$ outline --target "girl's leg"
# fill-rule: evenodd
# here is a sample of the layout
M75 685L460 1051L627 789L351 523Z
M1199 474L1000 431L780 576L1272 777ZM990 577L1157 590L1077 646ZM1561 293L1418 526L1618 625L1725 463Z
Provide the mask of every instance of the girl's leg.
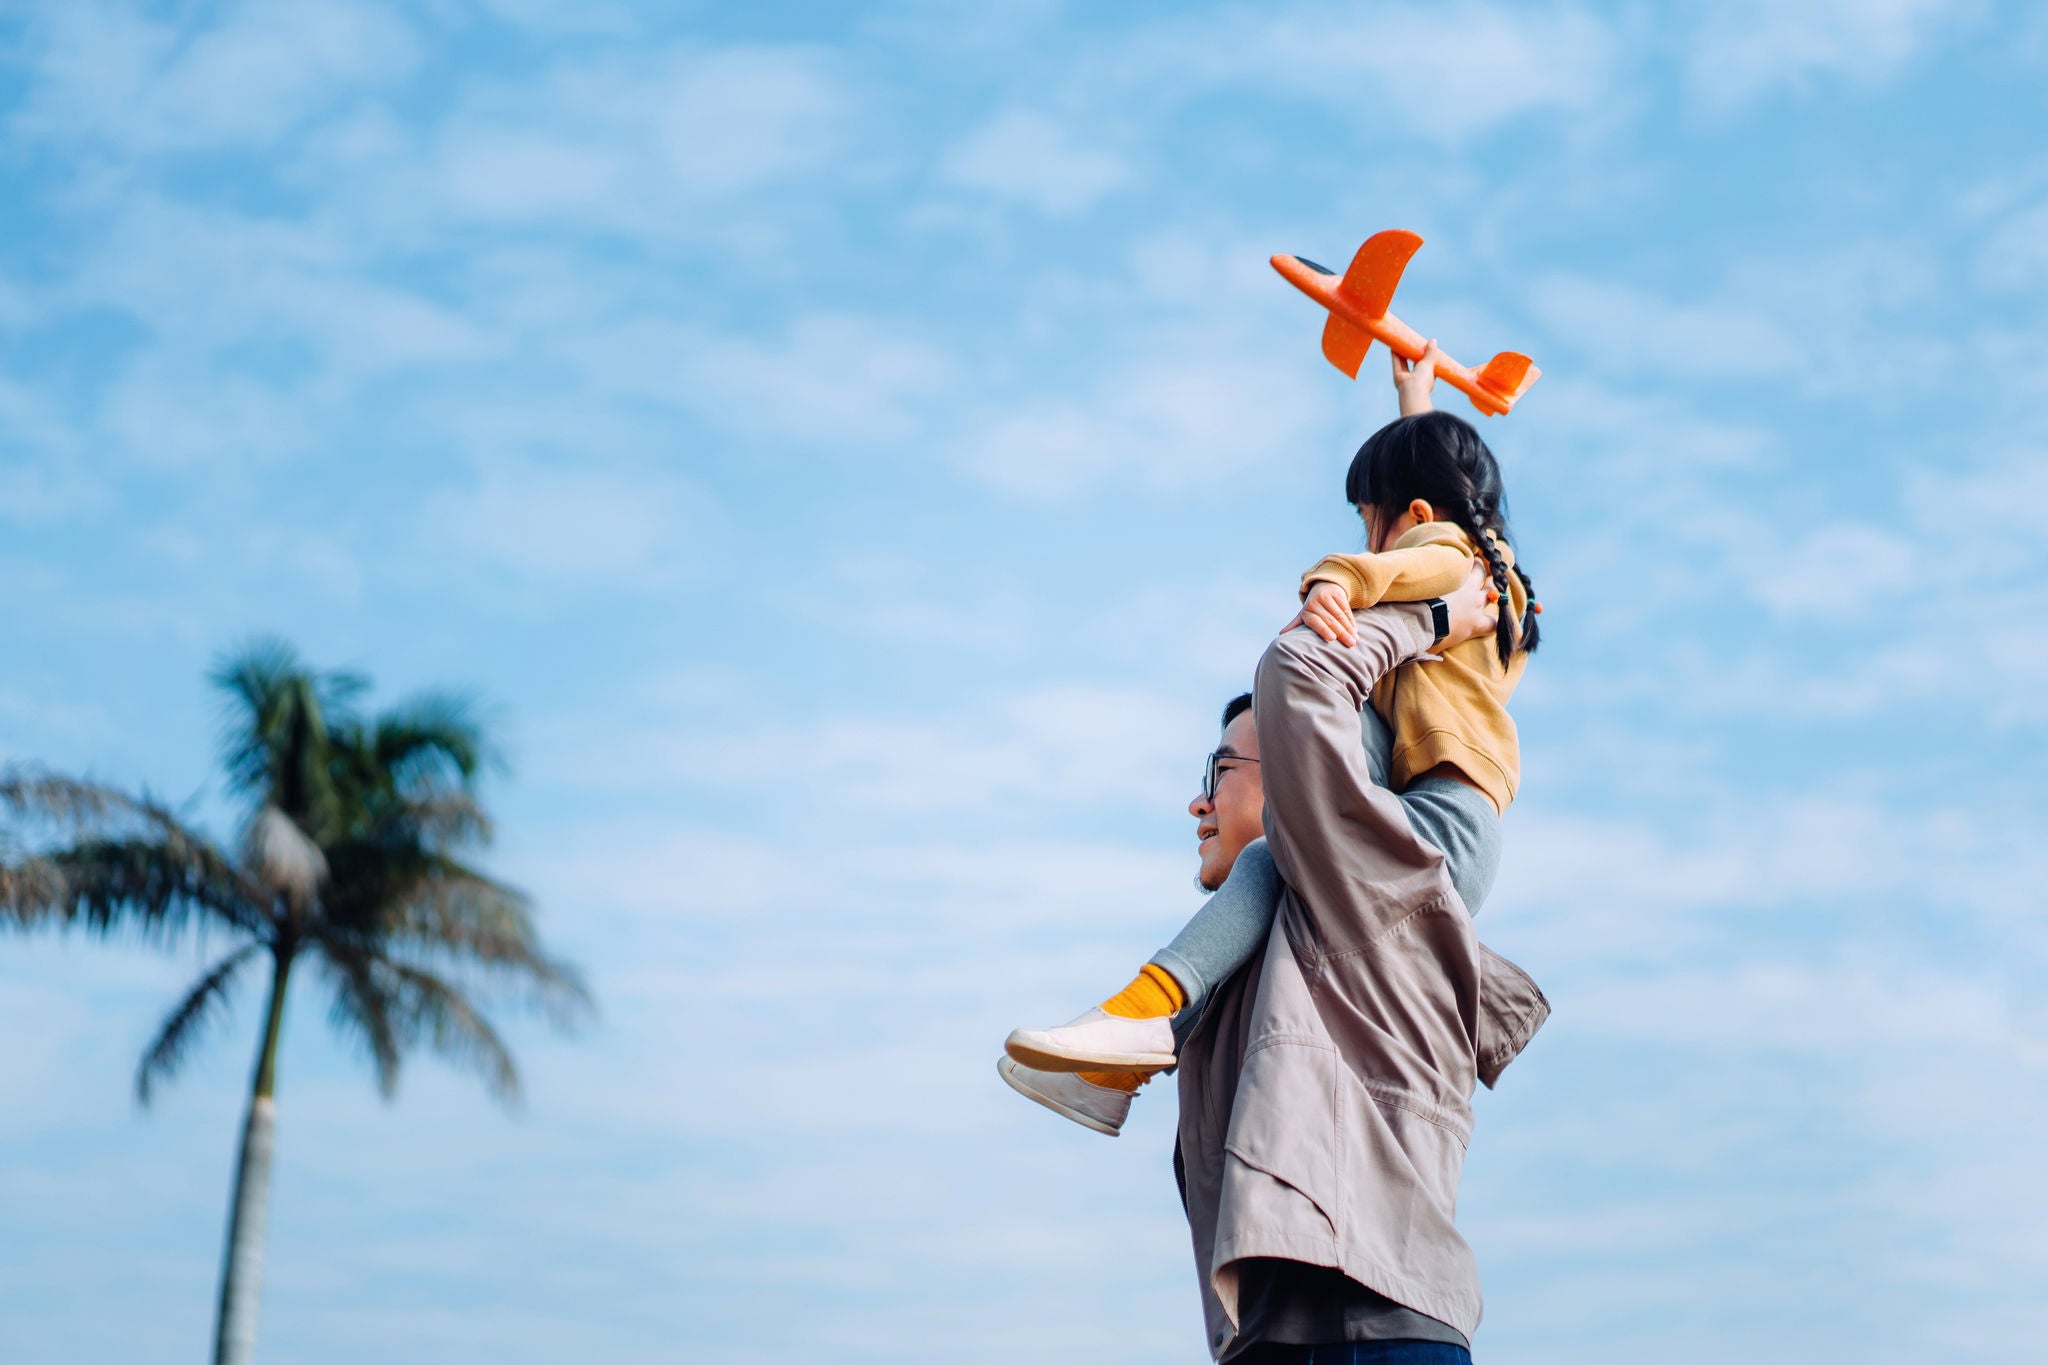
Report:
M1268 936L1280 900L1281 881L1264 838L1246 845L1227 879L1168 946L1156 953L1149 964L1170 974L1183 995L1174 1015L1176 1036L1185 1036L1214 987L1250 960ZM1413 827L1420 836L1445 854L1448 874L1470 914L1480 911L1497 873L1500 853L1500 820L1489 799L1478 790L1456 779L1423 777L1399 797Z
M1104 1012L1122 1018L1172 1018L1177 1042L1194 1025L1211 990L1254 956L1266 939L1277 909L1282 884L1263 838L1242 849L1228 878L1166 948L1158 952L1130 984L1102 1004ZM1415 831L1445 853L1451 878L1470 912L1476 913L1490 888L1499 862L1499 821L1488 799L1475 789L1452 779L1422 778L1400 796ZM1361 738L1372 780L1383 786L1391 769L1393 738L1389 725L1369 706L1361 713Z
M1175 1017L1176 1035L1184 1038L1211 990L1254 955L1266 938L1278 905L1281 882L1264 839L1257 839L1241 851L1227 880L1167 947L1153 957L1150 965L1168 971L1186 998ZM1373 782L1384 787L1391 769L1392 730L1370 705L1361 714L1361 737ZM1491 814L1491 807L1476 791L1472 793ZM1430 830L1418 823L1417 830L1429 838Z
M1113 1026L1116 1020L1144 1021L1162 1036L1152 1041L1130 1041L1130 1028L1110 1029L1116 1041L1105 1046L1120 1055L1141 1052L1158 1057L1160 1066L1192 1030L1211 991L1252 958L1269 935L1283 886L1265 839L1257 839L1242 849L1228 878L1166 948L1162 949L1123 990L1106 1000L1091 1017ZM1450 879L1471 914L1483 904L1499 865L1499 819L1490 801L1476 789L1453 779L1424 777L1399 797L1414 831L1445 854ZM1103 1030L1087 1016L1057 1031L1018 1030L1009 1043L1010 1055L1033 1067L1066 1067L1058 1058L1107 1056L1082 1040L1048 1040L1079 1025L1097 1034ZM1382 786L1391 767L1392 732L1369 706L1361 714L1361 732L1369 773ZM1083 1071L1090 1084L1134 1092L1148 1071Z
M1253 840L1239 854L1226 881L1172 940L1151 959L1151 964L1168 972L1184 993L1177 1017L1193 1022L1213 988L1249 960L1266 940L1277 909L1282 885L1264 838Z
M1445 855L1447 871L1469 914L1477 915L1496 877L1500 854L1500 819L1490 800L1475 788L1452 778L1423 776L1398 795L1415 832ZM1362 740L1375 783L1386 786L1392 766L1393 732L1375 710L1368 706L1361 715Z
M1271 929L1281 885L1263 837L1241 849L1226 880L1167 947L1146 964L1130 984L1089 1013L1056 1030L1014 1030L1006 1046L1009 1056L1034 1070L1069 1069L1080 1057L1118 1067L1138 1065L1137 1055L1146 1055L1145 1070L1080 1070L1082 1079L1096 1086L1132 1093L1156 1068L1170 1065L1181 1041L1196 1022L1211 990L1256 954Z
M1421 776L1399 797L1415 832L1445 855L1447 871L1469 914L1477 915L1487 897L1498 870L1501 844L1500 819L1491 801L1475 788L1453 778Z

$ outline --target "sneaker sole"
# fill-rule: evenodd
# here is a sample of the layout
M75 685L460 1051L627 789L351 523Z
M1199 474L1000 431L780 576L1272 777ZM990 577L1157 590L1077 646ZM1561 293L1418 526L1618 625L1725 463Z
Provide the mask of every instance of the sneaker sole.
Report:
M1177 1058L1171 1053L1121 1053L1101 1051L1087 1052L1062 1043L1047 1032L1021 1029L1013 1032L1006 1041L1005 1050L1009 1057L1024 1066L1047 1072L1070 1072L1105 1070L1159 1071L1174 1066Z
M1119 1136L1121 1129L1077 1110L1027 1086L1016 1074L1020 1067L1008 1057L998 1059L998 1072L1005 1083L1020 1095L1089 1129L1113 1138Z

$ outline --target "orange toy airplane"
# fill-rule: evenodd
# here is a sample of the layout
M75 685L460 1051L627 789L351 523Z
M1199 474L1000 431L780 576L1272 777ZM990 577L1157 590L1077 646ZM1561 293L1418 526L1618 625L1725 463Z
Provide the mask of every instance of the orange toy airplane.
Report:
M1321 342L1326 359L1354 379L1373 339L1378 339L1411 363L1421 358L1427 340L1387 311L1405 266L1424 239L1406 230L1386 230L1372 236L1360 248L1341 280L1327 268L1293 255L1274 255L1270 262L1281 275L1331 313ZM1503 415L1542 373L1526 355L1502 351L1477 372L1440 353L1436 374L1467 395L1481 413Z

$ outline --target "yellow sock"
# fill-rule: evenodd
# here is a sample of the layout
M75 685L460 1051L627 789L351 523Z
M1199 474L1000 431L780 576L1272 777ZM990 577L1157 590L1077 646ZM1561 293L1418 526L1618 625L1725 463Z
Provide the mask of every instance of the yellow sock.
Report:
M1104 1088L1133 1093L1150 1078L1150 1073L1130 1071L1077 1072L1080 1080Z
M1100 1007L1105 1013L1124 1018L1143 1019L1170 1016L1186 1005L1186 997L1179 984L1170 973L1155 964L1147 963L1137 977L1119 993L1102 1003Z

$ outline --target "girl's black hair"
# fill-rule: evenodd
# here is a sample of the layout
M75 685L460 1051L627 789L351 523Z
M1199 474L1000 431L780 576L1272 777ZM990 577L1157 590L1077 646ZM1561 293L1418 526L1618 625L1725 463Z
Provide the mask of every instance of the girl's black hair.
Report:
M1416 499L1426 500L1439 514L1464 530L1488 563L1499 600L1496 643L1505 667L1519 644L1507 580L1508 567L1497 542L1508 540L1506 499L1497 461L1477 431L1467 422L1450 413L1430 412L1396 419L1367 438L1355 456L1347 474L1345 497L1354 505L1375 510L1380 526L1390 525ZM1530 603L1520 622L1519 647L1532 650L1539 644L1533 584L1518 564L1514 568Z

